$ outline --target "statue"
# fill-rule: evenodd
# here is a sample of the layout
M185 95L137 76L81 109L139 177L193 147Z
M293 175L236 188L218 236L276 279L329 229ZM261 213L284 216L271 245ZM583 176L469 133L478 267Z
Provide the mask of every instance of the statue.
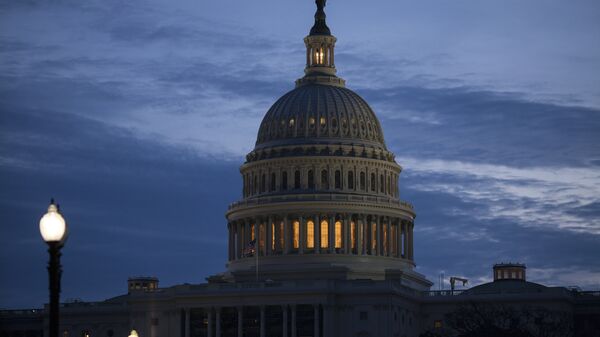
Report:
M316 3L318 10L321 10L321 12L326 5L326 0L316 0Z

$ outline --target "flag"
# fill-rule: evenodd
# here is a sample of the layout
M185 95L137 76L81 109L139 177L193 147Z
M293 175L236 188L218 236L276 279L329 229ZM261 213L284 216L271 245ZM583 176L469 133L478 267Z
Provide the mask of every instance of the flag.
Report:
M254 255L256 251L256 240L252 240L247 244L242 253L244 257L249 257Z

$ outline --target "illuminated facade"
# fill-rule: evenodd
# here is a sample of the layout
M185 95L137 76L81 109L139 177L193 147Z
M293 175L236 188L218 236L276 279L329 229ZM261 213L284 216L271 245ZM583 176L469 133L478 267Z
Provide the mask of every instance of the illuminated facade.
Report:
M134 328L140 337L388 337L416 337L427 330L444 328L444 315L465 302L498 302L549 307L592 322L600 322L600 293L575 292L561 287L551 288L525 281L524 265L497 265L494 269L494 282L478 286L464 292L430 291L432 283L415 271L413 232L415 213L410 204L400 200L399 177L402 169L386 146L381 125L369 105L357 94L346 88L344 80L336 76L335 57L335 39L326 25L323 0L317 0L315 23L306 39L306 75L296 81L296 87L276 101L266 114L260 126L255 147L239 170L243 178L242 199L230 205L226 213L228 233L228 264L223 273L209 277L206 284L185 284L160 289L157 278L138 277L128 280L128 293L102 302L66 302L61 309L61 328L64 337L128 336ZM0 337L41 336L47 325L43 310L0 311Z

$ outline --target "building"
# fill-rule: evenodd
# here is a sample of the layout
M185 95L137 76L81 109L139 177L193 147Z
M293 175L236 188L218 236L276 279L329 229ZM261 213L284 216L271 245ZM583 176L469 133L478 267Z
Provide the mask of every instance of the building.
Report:
M386 146L381 126L374 112L362 98L345 86L345 81L336 75L335 58L335 39L326 23L325 0L318 0L314 25L305 39L306 59L305 75L296 81L296 87L276 101L266 114L259 128L255 149L249 153L240 169L243 179L243 199L230 205L226 213L228 233L228 263L225 272L209 277L206 284L186 284L160 289L157 279L141 277L128 280L128 293L102 302L83 302L63 303L61 310L63 336L127 336L133 328L143 337L214 337L282 337L387 336L414 337L431 330L445 328L445 315L466 302L532 304L567 312L572 317L580 317L594 329L593 320L600 317L600 294L545 287L526 281L524 265L497 265L494 269L494 281L463 292L429 291L432 283L415 271L413 232L416 213L410 204L399 199L398 181L402 169ZM0 312L1 336L41 336L47 325L44 309Z

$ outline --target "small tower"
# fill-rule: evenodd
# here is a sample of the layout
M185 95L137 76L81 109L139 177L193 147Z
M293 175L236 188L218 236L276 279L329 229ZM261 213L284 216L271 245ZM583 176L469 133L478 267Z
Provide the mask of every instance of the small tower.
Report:
M326 23L326 15L324 11L326 4L326 0L316 0L317 10L314 17L315 22L308 35L304 39L306 47L306 61L305 76L295 82L297 87L305 84L319 82L325 82L330 85L345 86L345 81L337 77L334 58L335 56L334 50L337 39L332 35L330 30Z
M128 280L128 292L130 293L136 291L153 291L157 289L159 280L155 277L130 277Z
M514 263L501 263L493 265L493 274L494 282L498 281L507 280L515 280L526 281L526 267L524 264Z

